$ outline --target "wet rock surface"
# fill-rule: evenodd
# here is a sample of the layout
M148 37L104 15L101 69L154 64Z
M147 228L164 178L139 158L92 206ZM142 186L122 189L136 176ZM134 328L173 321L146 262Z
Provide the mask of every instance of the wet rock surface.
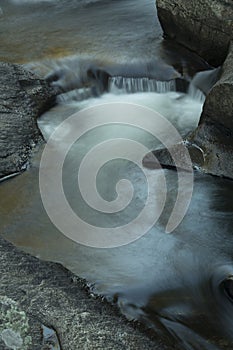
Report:
M143 166L150 169L159 169L160 167L173 169L178 168L186 171L190 171L190 162L195 167L201 167L204 161L203 157L203 153L200 148L193 144L188 142L177 144L169 149L164 148L158 149L147 154L143 159ZM176 154L176 159L179 159L179 164L175 164L172 154ZM184 151L184 145L189 153L190 159L187 159L187 155Z
M36 122L37 117L54 103L55 92L48 86L46 82L40 79L28 71L24 70L21 66L7 63L0 63L0 152L0 178L15 173L19 172L26 167L32 151L36 144L42 141L42 137Z
M231 44L228 56L221 70L220 78L210 91L206 98L199 124L195 131L190 135L188 135L185 144L188 150L194 167L196 167L209 174L233 179L233 164L232 160L233 152L233 68L233 44ZM154 155L162 166L168 168L174 168L175 165L171 155L167 149L159 149L148 154L143 161L143 166L154 169L158 168L158 164L155 160ZM183 157L180 146L175 144L172 150L182 162ZM186 162L184 158L182 169L186 169Z
M231 0L208 0L198 1L176 0L172 1L168 0L158 0L156 1L158 12L158 16L165 34L169 39L174 39L179 43L196 52L202 57L206 59L209 63L215 66L222 64L226 57L230 41L233 37L233 6Z
M192 149L200 149L201 153L194 162L194 165L200 167L204 172L215 175L233 178L233 163L232 161L233 149L233 46L232 42L233 36L233 5L231 0L204 0L200 2L194 1L176 0L172 2L167 0L157 0L158 15L165 34L169 38L173 39L199 54L211 64L217 66L223 64L222 69L218 72L219 78L213 87L208 92L198 127L188 139L189 150L192 159ZM161 164L168 166L173 166L172 161L168 156L168 152L164 151L162 153L157 151L156 155L161 160ZM150 163L150 158L146 157L145 164L152 166Z
M41 261L27 254L23 253L0 237L0 349L5 350L9 349L9 343L17 349L30 350L54 349L43 341L44 325L54 331L56 335L53 339L55 346L58 338L60 348L64 350L93 349L130 349L135 350L148 349L168 349L163 343L148 336L134 324L130 323L117 312L116 308L105 302L90 296L85 288L85 282L58 264ZM169 349L175 349L174 345Z
M203 150L204 158L203 170L208 173L219 176L223 176L233 178L233 164L232 160L233 150L233 67L233 44L231 44L228 56L222 68L221 77L211 90L206 99L200 121L198 127L189 139Z

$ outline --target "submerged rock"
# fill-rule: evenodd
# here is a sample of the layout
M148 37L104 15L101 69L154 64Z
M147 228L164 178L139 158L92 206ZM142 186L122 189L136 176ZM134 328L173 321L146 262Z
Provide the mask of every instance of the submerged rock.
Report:
M179 159L179 169L190 171L190 166L189 159L187 159L187 155L184 151L184 145L187 149L193 166L200 168L203 164L204 160L203 157L203 153L201 149L195 145L188 142L183 142L173 146L169 149L164 148L158 149L147 154L143 159L143 166L150 169L160 169L160 167L167 168L176 169L177 166L174 161L172 154L176 154L176 159Z
M26 167L32 150L42 139L41 134L37 126L36 120L38 116L52 105L54 101L55 92L47 85L47 83L30 72L25 70L19 65L4 63L0 63L0 149L0 179L11 174L19 172Z
M215 66L221 65L226 57L230 41L233 37L233 7L232 0L205 0L199 1L177 0L156 0L157 5L158 15L164 32L168 38L174 39L179 43L196 52L202 57L206 59L209 63Z
M135 325L127 321L116 309L106 302L88 295L84 281L78 278L60 265L55 263L44 262L20 251L0 237L0 349L38 350L55 349L69 350L98 349L115 350L130 349L135 350L140 349L151 349L168 350L167 346L160 341L147 335ZM173 343L169 349L175 349Z

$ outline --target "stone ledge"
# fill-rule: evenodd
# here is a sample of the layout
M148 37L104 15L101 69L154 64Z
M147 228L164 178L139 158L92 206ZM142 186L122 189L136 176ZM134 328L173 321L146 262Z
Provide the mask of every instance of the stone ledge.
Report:
M59 264L41 261L20 251L11 244L0 237L0 307L3 299L9 301L24 319L25 328L22 324L20 337L24 340L28 337L21 350L42 350L41 324L48 326L56 331L62 350L104 349L109 350L120 350L125 349L130 350L171 350L176 348L173 344L168 348L160 340L150 336L143 331L135 324L129 322L118 312L117 308L98 298L90 297L85 286L85 282L74 275ZM0 330L9 329L9 324L0 323ZM0 322L4 316L3 311L0 315ZM14 329L14 319L10 327ZM6 350L2 345L1 349Z

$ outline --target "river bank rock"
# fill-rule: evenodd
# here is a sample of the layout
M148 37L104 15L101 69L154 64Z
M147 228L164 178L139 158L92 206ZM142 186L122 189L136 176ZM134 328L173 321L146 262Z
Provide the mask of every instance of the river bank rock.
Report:
M0 179L8 175L19 172L26 167L32 151L35 146L43 139L36 123L37 117L47 109L52 106L55 100L55 92L51 89L47 83L22 67L18 65L5 63L0 63L0 152Z
M221 65L224 61L227 54L230 41L233 37L233 7L232 0L206 0L198 1L176 0L156 0L158 15L163 31L167 37L175 40L179 43L194 51L207 60L211 65L216 66Z
M185 144L189 152L191 160L194 166L209 174L233 179L233 163L232 159L233 155L233 68L233 43L232 43L226 60L221 70L220 78L210 91L206 98L200 120L198 126L192 134L187 137ZM175 165L168 149L158 149L147 155L143 161L144 166L150 168L158 168L158 164L154 159L154 155L163 167L174 168ZM176 153L177 157L182 161L182 147L175 145L171 150ZM183 170L187 167L185 159L183 160Z
M189 151L198 150L198 156L193 165L200 167L204 171L213 175L229 177L233 179L233 164L232 160L233 150L233 46L233 5L231 0L208 0L196 1L176 0L172 1L166 0L157 0L158 15L163 29L166 36L176 41L190 49L196 52L214 66L223 65L221 70L219 79L207 95L202 114L197 128L187 140ZM172 166L171 162L165 151L157 153L162 162L167 166ZM146 157L145 161L150 167L152 162L150 157Z
M0 350L14 349L25 350L46 350L51 349L74 350L90 350L94 349L119 350L127 349L136 350L150 349L169 350L163 343L154 339L121 316L116 308L98 298L91 297L85 288L85 281L78 278L59 264L41 261L38 259L20 251L11 244L0 237ZM45 326L49 328L53 333L50 345L59 342L58 347L49 347L42 335ZM173 344L169 349L175 349ZM15 344L13 348L9 344Z
M202 151L204 158L204 162L200 167L206 172L215 175L228 177L233 179L233 163L232 159L233 153L233 43L232 43L226 60L222 68L221 77L211 90L206 99L198 127L194 132L189 139L190 142L198 146Z

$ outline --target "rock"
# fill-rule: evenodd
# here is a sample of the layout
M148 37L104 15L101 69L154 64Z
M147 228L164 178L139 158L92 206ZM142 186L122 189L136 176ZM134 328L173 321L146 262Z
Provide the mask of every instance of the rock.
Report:
M173 146L169 149L164 148L158 149L147 154L143 159L143 166L150 169L160 169L160 167L170 169L176 169L177 166L179 166L179 169L190 171L190 163L189 159L187 159L187 155L184 151L184 145L189 153L190 158L192 163L191 163L194 167L198 167L200 168L203 164L203 154L201 149L195 145L188 142L182 142L177 144ZM180 164L176 165L172 156L171 153L176 155L176 160L177 158Z
M90 350L94 349L119 350L128 349L136 350L151 349L168 350L167 346L144 330L139 328L137 324L131 323L124 318L115 307L100 299L89 295L85 286L85 281L78 278L59 264L41 261L36 258L22 252L0 237L0 349L4 350L9 349L5 344L23 344L19 347L14 348L21 350L39 350L52 349L41 339L45 331L54 344L58 339L62 350ZM170 349L176 349L172 343Z
M233 179L233 164L232 160L233 150L233 44L233 4L231 0L207 0L197 1L175 0L171 2L170 0L157 0L158 15L165 34L170 38L172 38L190 49L195 51L210 63L217 66L223 64L222 69L214 70L210 81L209 73L201 73L194 78L193 83L195 86L204 91L207 95L198 127L187 139L187 144L194 166L201 168L204 172L215 175L227 177ZM167 150L153 152L164 167L173 167L172 160ZM153 157L149 154L144 160L145 166L156 167L153 161ZM211 82L203 87L203 80L207 75L207 83ZM215 83L213 88L211 83Z
M233 7L232 0L206 0L198 1L176 0L156 0L157 6L158 16L165 35L169 38L174 39L179 43L194 51L207 60L211 64L215 66L221 65L224 61L226 57L230 41L233 37Z
M204 171L213 175L222 176L233 178L233 164L232 160L233 152L233 68L233 43L232 43L226 60L223 66L221 76L208 95L204 104L203 110L198 127L188 140L192 143L195 144L202 149L204 157L204 162L201 166Z
M37 117L54 103L55 92L48 86L46 82L40 79L30 72L25 70L19 65L4 63L0 63L0 127L1 131L0 136L0 178L4 177L10 174L20 172L27 164L33 149L42 139L42 137L36 122Z
M193 165L198 168L209 174L225 177L233 179L233 164L232 160L233 154L233 68L233 44L231 44L228 56L222 68L220 78L210 91L206 98L204 105L202 114L197 128L192 134L187 137L186 143ZM160 149L148 154L143 160L143 165L149 168L158 168L158 165L154 158L154 155L158 160L160 165L167 168L174 167L174 163L169 151L165 149ZM183 160L179 145L175 145L172 149L177 155L178 159ZM183 169L185 169L185 158L183 164Z

